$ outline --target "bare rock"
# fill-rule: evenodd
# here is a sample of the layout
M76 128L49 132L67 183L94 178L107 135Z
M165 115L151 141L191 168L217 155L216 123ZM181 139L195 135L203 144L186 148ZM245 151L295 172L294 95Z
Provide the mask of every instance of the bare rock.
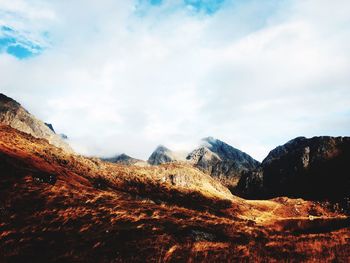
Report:
M16 129L29 134L37 138L42 138L48 140L50 144L63 149L68 152L73 152L72 148L68 144L62 140L60 136L55 133L53 128L51 124L46 124L31 114L19 104L19 103L3 94L0 93L0 123L8 125Z

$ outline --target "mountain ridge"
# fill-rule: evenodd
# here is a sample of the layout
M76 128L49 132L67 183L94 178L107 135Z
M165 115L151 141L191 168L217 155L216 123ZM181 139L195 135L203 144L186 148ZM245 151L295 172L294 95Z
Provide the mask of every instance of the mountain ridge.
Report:
M270 152L257 169L246 173L241 179L238 188L242 190L246 197L261 198L281 196L298 197L310 199L334 199L339 200L350 197L350 177L348 176L350 156L350 137L315 136L311 138L302 137L298 137L287 142L283 145L278 146Z
M42 121L38 119L24 108L18 102L11 98L1 93L0 94L0 123L6 124L14 128L19 130L30 134L38 138L42 138L48 140L52 144L64 150L69 152L73 152L73 150L60 136L55 133L51 124L50 123L51 127Z

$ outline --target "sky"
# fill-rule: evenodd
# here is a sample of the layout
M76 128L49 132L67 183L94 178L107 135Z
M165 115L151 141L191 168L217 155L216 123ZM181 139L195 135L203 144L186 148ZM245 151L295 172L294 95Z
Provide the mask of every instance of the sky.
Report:
M95 1L77 0L72 1L58 0L0 0L0 91L20 102L25 108L42 120L53 124L56 131L68 135L69 142L78 153L93 156L112 156L122 152L146 160L157 145L162 144L175 151L188 151L195 148L201 138L212 136L246 152L258 160L262 160L270 150L297 136L311 137L321 135L343 136L350 135L350 1L346 0L106 0Z

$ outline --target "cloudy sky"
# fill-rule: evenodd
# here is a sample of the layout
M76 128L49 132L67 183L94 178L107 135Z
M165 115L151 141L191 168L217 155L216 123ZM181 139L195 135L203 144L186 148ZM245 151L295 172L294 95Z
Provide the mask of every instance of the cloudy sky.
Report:
M191 149L201 138L212 135L262 160L272 148L297 136L334 135L350 135L350 1L346 0L105 0L96 1L76 0L71 1L53 0L0 0L0 91L17 100L31 112L44 121L53 123L56 130L68 135L74 148L82 154L108 156L124 152L139 158L146 158L159 143L175 150Z

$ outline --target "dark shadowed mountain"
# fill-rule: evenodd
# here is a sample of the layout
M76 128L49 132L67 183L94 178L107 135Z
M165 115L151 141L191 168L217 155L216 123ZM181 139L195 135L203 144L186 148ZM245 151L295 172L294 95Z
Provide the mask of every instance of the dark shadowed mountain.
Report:
M338 200L343 198L350 197L350 137L335 137L323 136L308 139L304 137L299 137L292 140L281 146L279 146L270 152L257 170L247 173L242 177L238 187L244 195L252 198L259 197L269 197L280 196L299 197L311 199L329 199Z
M235 187L240 177L243 172L257 168L260 163L247 154L219 140L212 137L207 137L202 140L203 144L198 148L192 151L186 158L189 161L195 166L201 170L210 174L214 177L222 179L224 183L231 187Z
M31 114L18 103L14 100L0 93L0 123L6 124L14 128L24 132L32 135L37 138L42 138L48 140L50 144L54 145L65 150L69 152L73 152L72 148L68 144L62 140L61 136L56 134L53 129L52 125L46 124Z

